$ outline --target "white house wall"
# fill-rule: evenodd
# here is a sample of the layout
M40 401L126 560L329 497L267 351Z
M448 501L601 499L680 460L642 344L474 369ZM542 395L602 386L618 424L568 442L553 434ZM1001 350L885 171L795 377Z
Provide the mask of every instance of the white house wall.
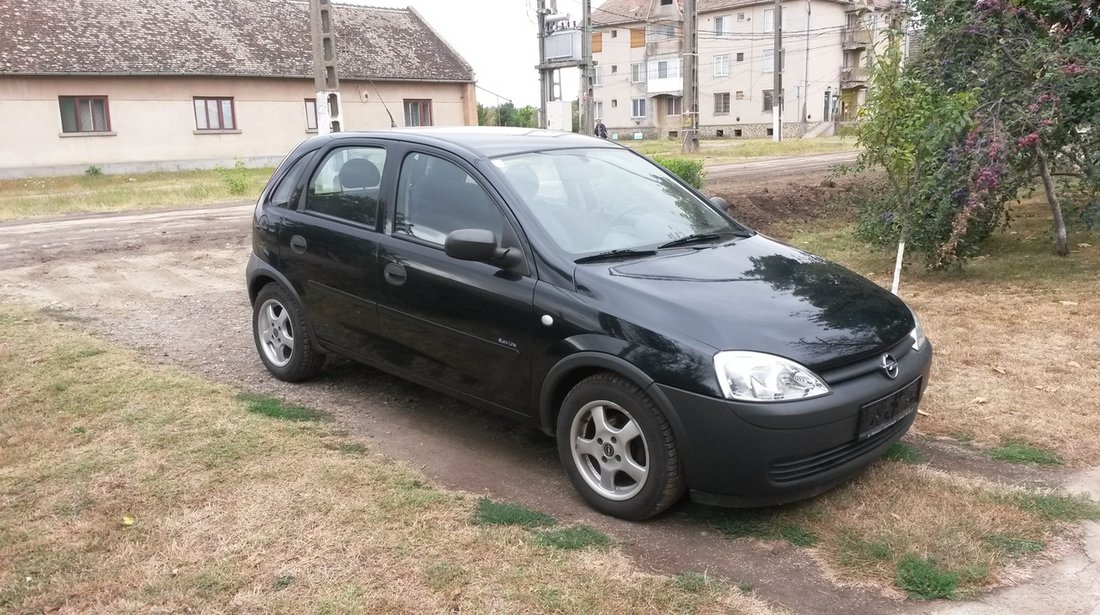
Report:
M251 164L273 164L312 133L306 129L305 99L315 97L312 80L288 79L183 77L73 77L0 75L0 130L5 143L0 149L0 178L80 172L92 164L106 171L125 172L209 167L242 159ZM434 126L476 124L476 104L472 83L341 82L345 130L389 129L388 107L398 127L404 124L403 99L431 99ZM108 96L110 133L62 133L58 96ZM192 100L196 97L233 97L237 130L218 133L197 132Z

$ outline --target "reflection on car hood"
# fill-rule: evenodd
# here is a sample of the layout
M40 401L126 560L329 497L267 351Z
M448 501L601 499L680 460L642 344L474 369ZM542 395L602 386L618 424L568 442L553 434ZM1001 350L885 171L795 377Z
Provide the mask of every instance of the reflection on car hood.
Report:
M827 368L882 351L909 333L914 320L903 302L877 285L832 262L758 236L698 250L669 251L658 256L623 263L582 265L576 269L577 290L590 295L601 305L616 306L609 315L654 329L680 332L720 350L754 350L791 358L813 368Z

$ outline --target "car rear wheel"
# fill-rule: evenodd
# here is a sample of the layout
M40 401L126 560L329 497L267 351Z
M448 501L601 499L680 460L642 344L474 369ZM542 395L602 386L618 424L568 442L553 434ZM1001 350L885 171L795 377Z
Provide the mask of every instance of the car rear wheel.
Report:
M289 381L301 381L315 376L323 365L325 356L316 346L300 306L295 298L278 284L271 283L261 289L253 303L253 325L254 339L260 358L270 373L280 380Z
M629 520L641 520L660 513L676 502L684 492L680 463L671 428L658 407L642 390L624 377L609 373L601 373L587 378L576 385L565 398L557 423L559 457L572 484L589 505L603 513Z

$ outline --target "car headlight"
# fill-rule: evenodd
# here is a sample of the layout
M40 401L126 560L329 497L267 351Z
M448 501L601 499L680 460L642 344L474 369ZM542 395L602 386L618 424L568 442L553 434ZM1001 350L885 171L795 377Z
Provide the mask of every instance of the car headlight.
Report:
M919 352L924 346L927 340L920 321L915 312L910 310L914 320L915 325L913 329L910 333L910 337L913 339L912 349Z
M830 393L829 388L821 379L806 368L788 359L768 354L746 351L724 351L716 354L714 358L715 368L722 391L726 398L744 401L781 401L812 398Z

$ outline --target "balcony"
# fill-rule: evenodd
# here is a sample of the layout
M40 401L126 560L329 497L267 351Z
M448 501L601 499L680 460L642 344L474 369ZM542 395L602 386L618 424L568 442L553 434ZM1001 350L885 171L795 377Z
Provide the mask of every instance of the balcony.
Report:
M646 52L648 57L663 55L667 55L680 54L682 50L682 40L678 37L669 37L667 38L659 38L656 40L651 40L646 43Z
M655 78L648 79L646 85L646 91L649 96L663 94L668 94L677 96L681 95L683 84L683 77L679 75L675 77Z
M840 89L861 88L867 88L870 77L870 71L863 67L844 67L840 69Z
M872 34L867 28L861 27L849 27L844 29L843 33L842 46L844 50L853 50L862 49L870 46L872 41Z

